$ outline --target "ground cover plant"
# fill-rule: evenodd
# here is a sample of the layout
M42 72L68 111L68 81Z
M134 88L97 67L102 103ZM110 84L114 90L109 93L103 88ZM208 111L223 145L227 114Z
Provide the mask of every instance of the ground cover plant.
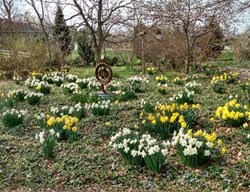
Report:
M79 68L73 68L68 72L55 72L41 73L35 72L27 79L16 78L11 81L2 81L0 85L0 148L1 152L0 163L0 190L10 191L15 190L52 190L79 191L87 189L91 191L101 190L110 191L144 191L148 189L155 191L245 191L249 190L250 115L248 79L233 78L234 73L223 69L217 74L207 75L209 66L201 73L190 76L181 73L152 71L151 66L147 76L142 75L136 70L115 66L112 71L120 76L115 76L109 89L118 95L110 100L100 100L95 95L100 89L100 85L95 80L92 67L88 67L83 71ZM220 81L227 88L223 95L213 91L214 80ZM49 92L40 90L39 86L49 87ZM43 95L41 99L30 99L37 95ZM12 100L12 105L5 104L8 100ZM164 93L159 92L160 87L164 88ZM25 109L25 113L20 111Z

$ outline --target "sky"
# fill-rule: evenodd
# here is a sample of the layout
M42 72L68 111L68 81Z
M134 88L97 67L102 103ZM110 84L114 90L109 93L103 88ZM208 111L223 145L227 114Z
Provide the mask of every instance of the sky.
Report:
M238 19L237 23L236 23L233 25L231 30L238 34L243 33L248 29L250 29L250 9L248 9L244 14L240 15L237 19ZM75 13L76 12L72 9L73 8L69 6L65 8L64 11L65 18L69 18L71 15ZM32 8L28 5L22 4L21 9L23 13L26 11L28 11L34 14L34 12ZM72 25L78 20L74 19L69 21L68 20L68 25ZM50 18L52 22L54 20L53 15L54 17L54 13ZM52 4L54 5L54 9L53 7L52 10L55 10L56 4ZM20 0L22 1L24 0Z

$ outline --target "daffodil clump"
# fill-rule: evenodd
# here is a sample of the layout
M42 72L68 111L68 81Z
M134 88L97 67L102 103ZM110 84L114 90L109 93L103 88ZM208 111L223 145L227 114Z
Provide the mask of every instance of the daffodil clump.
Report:
M147 66L146 71L149 75L152 75L156 73L156 71L155 67L148 67Z
M245 123L250 120L250 111L249 111L247 106L242 106L242 105L238 103L236 99L230 101L223 106L219 106L217 109L215 114L217 118L221 118L229 127L237 127L241 126Z
M116 91L120 89L122 84L120 82L114 81L112 81L108 84L107 89L110 91Z
M5 127L10 128L15 127L21 124L23 124L25 115L26 115L27 111L23 110L9 109L10 110L6 110L1 116L1 119L3 124Z
M71 82L73 83L65 83L60 86L64 89L63 90L64 94L71 94L78 90L79 88L78 84Z
M168 80L169 79L165 76L161 75L160 76L156 76L155 79L158 83L162 84L166 84Z
M117 98L118 101L127 101L137 99L138 97L133 89L129 86L127 87L121 87L123 88L115 93L118 95Z
M198 117L197 113L192 111L200 108L200 106L196 105L189 106L186 102L184 105L182 105L178 106L178 105L174 103L170 105L160 105L156 110L155 114L150 113L145 115L142 111L140 114L141 123L144 129L149 132L152 133L158 133L161 137L162 139L166 139L170 137L172 133L182 127L183 128L189 127L194 124L194 122Z
M17 85L20 85L22 80L23 80L21 76L17 75L13 77L13 79Z
M101 86L101 85L97 80L95 77L90 77L92 78L87 78L88 84L88 89L93 91L97 91L100 90Z
M48 130L50 131L43 131L38 134L35 135L35 140L38 140L41 146L43 155L44 155L45 159L49 159L53 157L55 147L56 147L57 140L60 136L58 132L57 134L53 129Z
M86 114L86 107L81 105L81 103L79 103L73 106L69 106L67 105L59 107L53 107L53 105L50 109L50 111L52 115L56 115L57 117L61 117L65 115L68 115L77 117L78 119L82 119Z
M111 137L111 140L109 144L111 145L113 149L118 150L121 156L129 163L138 166L142 166L145 164L151 171L155 172L159 172L164 164L165 164L165 160L168 153L168 149L169 143L165 142L158 142L158 141L147 134L139 135L139 133L135 131L132 131L126 128L123 129L123 130L119 132L115 135Z
M224 72L222 75L218 76L213 76L212 81L211 79L211 84L219 83L220 82L224 82L228 84L234 83L238 80L239 76L239 73L232 73L232 74Z
M43 77L43 74L42 73L33 71L31 75L33 77L41 81Z
M92 112L93 115L96 116L104 116L109 115L111 106L111 101L109 100L101 100L103 101L98 101L98 103L94 103L91 105L87 106L87 108L90 108Z
M170 98L170 101L174 101L179 104L183 104L186 103L190 104L194 103L194 100L195 92L191 90L189 90L185 88L185 89L181 91L177 94L174 94L173 97Z
M140 108L142 109L147 113L153 113L155 111L155 107L154 106L151 102L147 101L144 99L142 99L140 103Z
M138 76L136 76L128 78L128 82L133 90L136 92L141 92L142 90L142 86L149 82L147 78Z
M80 91L76 90L78 91L73 92L73 94L71 98L71 99L77 103L81 103L85 104L86 103L98 102L99 99L98 95L90 92L84 92Z
M173 79L172 82L176 85L184 85L184 84L187 79L188 78L181 78L177 77Z
M137 65L141 65L142 64L142 60L141 59L137 59L135 63Z
M61 116L63 117L50 116L47 121L47 129L52 129L57 133L59 133L61 141L62 140L68 140L68 139L72 142L76 140L77 138L77 133L78 127L77 129L76 125L79 121L80 120L76 117L71 116L67 115Z
M65 74L64 79L69 83L76 83L76 82L78 78L78 76L77 75L69 74Z
M25 100L25 96L27 95L27 91L19 89L20 90L17 90L9 91L7 95L8 95L9 98L14 98L16 102L17 101L20 102Z
M168 94L168 90L167 89L168 85L166 84L160 84L160 83L156 86L158 86L158 92L163 95Z
M84 78L86 79L79 79L79 77L76 81L77 85L78 83L79 88L84 89L86 89L88 87L88 83L89 83L88 79Z
M37 85L38 87L38 83L39 85L41 80L38 79L32 76L33 77L28 77L30 78L26 79L25 84L28 88L32 89L36 87Z
M241 87L244 92L248 94L250 94L250 79L249 77L248 81L244 82L246 83L241 84Z
M214 132L210 134L205 132L206 131L199 130L195 132L193 132L192 128L187 131L185 131L182 127L177 134L177 132L175 132L173 137L172 140L172 145L176 147L177 153L183 163L191 167L195 167L201 165L209 160L213 154L216 155L220 154L224 155L225 154L227 150L223 145L222 139L218 139L218 136L216 132Z
M194 91L194 93L197 93L195 94L200 93L201 93L201 84L196 81L191 81L185 84L185 88L189 90L190 91Z
M15 97L14 93L12 94L7 94L7 95L0 91L0 106L1 108L5 106L8 107L13 107L15 101Z
M42 80L50 84L54 84L59 87L62 85L65 80L64 76L65 78L65 75L63 73L55 71L51 72L43 76Z
M35 85L35 90L38 92L45 94L49 94L51 90L51 87L47 82L43 81L39 81L41 82L37 82Z
M27 100L27 101L30 105L34 105L39 103L41 99L44 95L43 93L28 92L26 96L25 95L25 100Z

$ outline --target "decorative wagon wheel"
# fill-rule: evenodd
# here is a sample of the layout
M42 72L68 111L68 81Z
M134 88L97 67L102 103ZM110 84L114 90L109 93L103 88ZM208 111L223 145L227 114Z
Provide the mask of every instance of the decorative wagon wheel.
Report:
M104 63L100 63L102 64L97 65L95 70L95 74L98 81L100 82L102 90L105 94L108 94L106 90L106 87L108 83L112 80L112 70L110 66Z

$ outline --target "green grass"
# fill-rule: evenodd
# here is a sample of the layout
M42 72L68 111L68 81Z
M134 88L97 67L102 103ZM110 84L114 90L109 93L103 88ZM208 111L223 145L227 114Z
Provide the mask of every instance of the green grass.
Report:
M38 106L29 106L26 102L15 104L14 108L19 109L28 109L28 113L24 125L11 129L4 128L0 120L0 149L1 153L0 162L0 191L15 191L23 189L23 191L47 190L51 189L57 191L97 191L101 190L110 191L145 191L149 189L153 191L233 191L246 191L249 186L249 153L250 151L249 140L250 129L231 129L223 127L221 121L214 126L225 139L225 142L228 148L228 154L224 159L214 158L211 162L195 169L192 169L182 164L174 153L168 156L166 164L160 174L155 174L144 168L137 168L126 164L122 158L108 145L111 135L115 135L116 131L125 127L131 127L138 122L138 118L135 114L140 112L140 99L149 99L152 103L161 102L168 102L171 96L183 89L183 86L177 86L169 83L168 89L170 93L164 96L160 95L157 90L157 84L154 79L155 76L149 76L150 83L142 87L144 92L138 94L139 100L134 100L130 102L121 103L117 106L112 108L111 115L106 117L95 117L88 113L86 118L80 121L78 127L80 131L80 135L79 140L73 143L64 142L60 142L57 147L55 153L55 158L51 160L44 160L39 147L34 140L35 134L42 130L38 125L34 116L41 112L47 113L51 106L73 105L74 103L69 96L64 95L62 89L57 87L53 87L50 95L44 97ZM198 74L200 83L202 84L202 93L195 96L195 101L202 105L201 119L207 119L213 116L217 107L222 105L227 101L230 94L237 94L242 97L241 101L244 101L243 93L238 85L227 85L227 93L222 95L217 94L213 92L210 83L211 78L207 77L202 74ZM133 69L123 66L121 67L112 67L115 80L125 83L128 77L135 75L140 73L139 69ZM77 74L80 78L91 77L94 75L94 67L88 67L76 68L72 67L70 73ZM24 88L24 86L18 86L11 82L2 81L0 84L0 90L4 92L15 89ZM161 73L172 79L177 76L184 76L184 74L175 73L171 71ZM111 122L111 128L107 128L104 123L108 121ZM6 110L2 109L1 113Z

